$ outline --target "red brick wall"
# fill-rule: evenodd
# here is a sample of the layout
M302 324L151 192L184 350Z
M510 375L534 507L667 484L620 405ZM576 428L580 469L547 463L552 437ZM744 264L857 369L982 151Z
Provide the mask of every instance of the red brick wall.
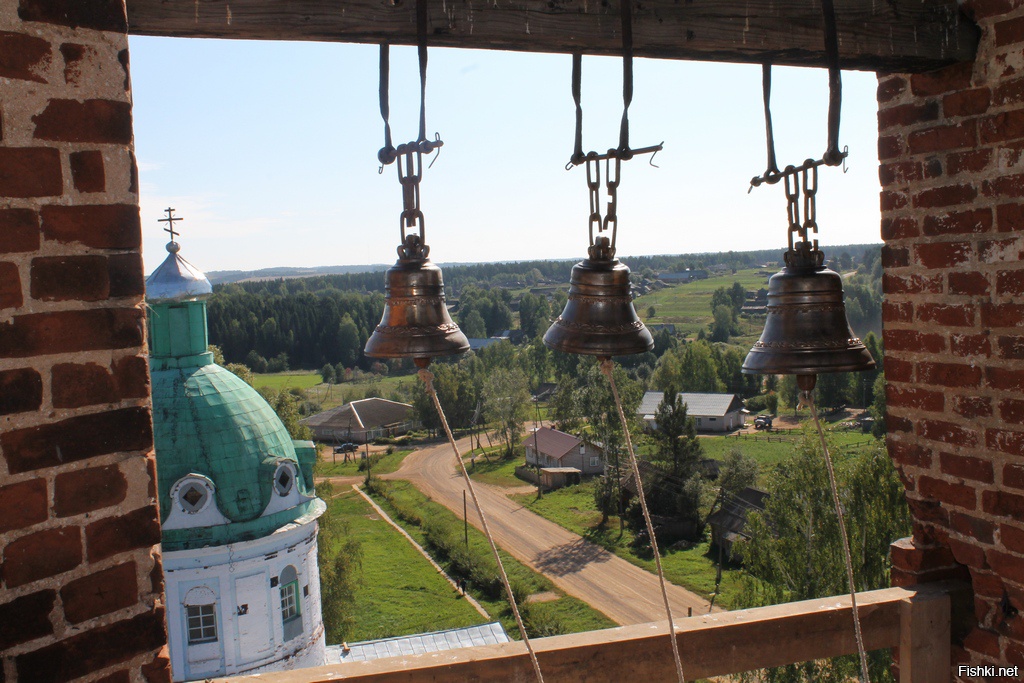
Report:
M901 471L915 519L913 538L893 545L893 583L900 585L947 577L969 578L975 594L975 614L965 639L953 652L960 662L1024 664L1024 592L1024 265L1020 262L1024 251L1024 4L1018 0L969 0L963 7L983 30L977 61L928 74L879 76L878 113L885 305L883 311L890 453Z
M163 612L153 444L145 347L139 214L132 135L124 0L5 0L0 3L0 656L0 683L62 681L86 676L109 683L168 679Z

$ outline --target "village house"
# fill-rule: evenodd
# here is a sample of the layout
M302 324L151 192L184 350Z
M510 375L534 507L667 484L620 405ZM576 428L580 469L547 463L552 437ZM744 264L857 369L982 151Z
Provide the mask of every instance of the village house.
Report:
M311 429L314 441L334 443L348 442L359 443L368 443L378 438L400 436L415 428L415 423L411 405L376 397L372 397L351 402L306 418L300 421Z
M535 467L573 468L583 475L595 475L604 473L604 452L598 445L583 440L570 434L548 427L542 427L530 434L520 444L525 450L527 465Z
M736 394L680 393L682 399L687 408L687 415L695 421L696 430L706 432L724 432L743 427L748 413L741 399ZM658 407L664 399L664 392L648 391L644 395L636 412L647 428L653 430L657 429L656 416Z
M750 537L745 532L748 512L764 510L764 504L769 495L767 492L751 487L746 487L735 494L725 496L719 508L709 515L707 522L711 528L712 544L720 548L725 558L733 560L741 560L741 555L736 545L740 541Z

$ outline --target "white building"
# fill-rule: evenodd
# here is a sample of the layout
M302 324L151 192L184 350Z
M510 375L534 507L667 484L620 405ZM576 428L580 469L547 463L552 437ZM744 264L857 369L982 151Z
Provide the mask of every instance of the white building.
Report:
M747 412L741 399L736 394L680 393L682 399L687 408L687 415L694 419L697 431L722 432L744 427ZM636 411L649 429L657 429L656 416L658 407L664 399L664 392L647 391Z

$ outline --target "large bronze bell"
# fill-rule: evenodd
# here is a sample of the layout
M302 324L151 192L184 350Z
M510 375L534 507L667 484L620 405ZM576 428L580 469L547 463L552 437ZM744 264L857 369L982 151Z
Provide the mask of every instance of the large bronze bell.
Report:
M567 303L562 313L549 328L542 339L548 347L562 352L608 357L641 353L653 349L654 342L651 334L638 317L632 303L629 278L630 270L617 259L607 237L598 237L588 251L589 258L573 266Z
M410 234L399 248L399 260L386 272L386 292L385 307L382 319L367 342L364 351L367 356L379 358L411 358L428 361L434 357L463 353L469 349L469 341L447 312L441 269L428 260L429 247L421 244L419 235Z
M846 318L841 275L823 266L823 253L806 242L785 253L786 266L769 280L767 315L764 331L744 360L742 371L749 374L795 374L799 376L813 376L822 373L865 371L875 367L875 362L860 339L856 337ZM813 388L813 380L808 377L805 381Z

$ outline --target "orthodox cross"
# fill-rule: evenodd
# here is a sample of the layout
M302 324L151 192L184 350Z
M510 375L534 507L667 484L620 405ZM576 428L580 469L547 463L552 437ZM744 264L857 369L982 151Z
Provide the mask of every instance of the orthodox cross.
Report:
M173 216L174 209L170 207L164 210L168 217L162 219L158 219L158 222L168 222L168 227L164 228L170 235L172 243L177 235L181 234L174 230L174 222L183 220L183 218Z

